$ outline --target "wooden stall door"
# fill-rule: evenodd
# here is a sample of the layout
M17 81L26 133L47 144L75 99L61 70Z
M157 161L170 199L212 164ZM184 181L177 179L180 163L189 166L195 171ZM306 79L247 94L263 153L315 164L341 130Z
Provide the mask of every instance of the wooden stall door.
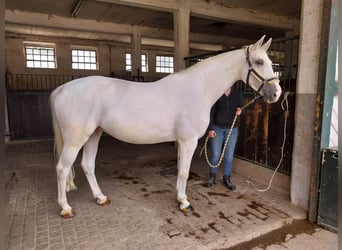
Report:
M7 95L8 108L9 124L11 136L12 139L35 139L48 138L53 136L51 116L50 108L49 99L50 92L8 92Z

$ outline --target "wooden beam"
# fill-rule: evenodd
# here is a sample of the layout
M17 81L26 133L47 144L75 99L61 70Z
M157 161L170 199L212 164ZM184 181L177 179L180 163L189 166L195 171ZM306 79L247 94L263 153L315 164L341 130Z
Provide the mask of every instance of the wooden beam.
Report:
M137 7L170 12L179 10L184 5L190 8L192 17L194 16L216 20L258 26L267 27L279 30L296 30L299 25L299 20L294 18L276 15L269 13L261 12L250 9L237 8L233 7L228 7L211 1L203 0L187 0L189 1L181 0L177 1L171 0L120 0L97 0L95 1Z
M91 30L100 32L122 34L133 34L133 25L102 22L99 22L92 20L76 18L71 18L53 15L32 12L13 10L6 9L5 14L5 23L21 24L37 26L49 28L59 28L84 31L89 31Z
M197 4L193 1L189 1L190 6L192 15L194 16L211 19L248 25L256 26L267 27L278 30L292 30L296 29L299 25L299 20L287 17L276 15L269 13L259 12L254 10L239 8L228 7L209 1L202 1L202 4Z
M131 43L131 35L127 35L111 33L106 33L95 31L84 31L67 29L57 28L26 25L10 23L6 23L5 32L6 30L6 35L12 36L17 34L37 36L56 37L62 37L93 40L127 43L127 44ZM223 45L227 47L237 45L249 44L249 43L240 39L207 35L197 34L191 34L192 40L190 43L190 48L209 51L215 51L224 49ZM172 36L172 31L170 31L170 35L162 39L160 36L150 37L142 37L142 45L147 46L153 46L174 48L174 42ZM214 40L216 44L211 43Z
M121 42L130 42L130 37L133 33L133 25L102 22L97 22L90 20L76 18L56 16L16 10L6 10L5 15L5 28L6 32L33 35L65 37L75 37L83 39L105 40L109 40ZM209 44L213 44L229 46L244 45L246 44L246 40L232 37L226 35L216 36L206 34L190 33L190 43ZM154 40L156 44L160 41L173 41L174 38L174 34L173 30L164 30L140 26L139 27L143 40L149 39ZM170 46L168 42L166 46ZM165 42L161 44L166 44Z
M179 2L174 0L159 0L161 1L155 0L95 0L98 2L102 2L116 4L127 6L142 8L150 9L154 10L165 11L170 12L178 10L180 6Z
M67 29L57 28L26 25L10 23L6 23L5 27L6 35L11 34L19 34L36 36L57 37L73 38L94 40L109 41L124 43L131 43L131 36L122 34L108 33L92 31L83 31L71 29Z

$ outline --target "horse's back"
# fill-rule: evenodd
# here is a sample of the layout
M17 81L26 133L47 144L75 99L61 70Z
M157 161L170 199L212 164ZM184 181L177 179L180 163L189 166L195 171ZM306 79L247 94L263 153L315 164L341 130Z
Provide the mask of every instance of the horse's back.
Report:
M160 83L136 83L113 78L97 76L92 76L71 81L59 87L54 103L57 118L64 128L65 133L72 134L75 130L85 134L91 134L97 127L101 127L104 131L121 140L136 143L152 143L166 141L175 139L174 133L175 115L173 110L179 110L179 108L173 106L172 101L170 90L166 85L160 87Z

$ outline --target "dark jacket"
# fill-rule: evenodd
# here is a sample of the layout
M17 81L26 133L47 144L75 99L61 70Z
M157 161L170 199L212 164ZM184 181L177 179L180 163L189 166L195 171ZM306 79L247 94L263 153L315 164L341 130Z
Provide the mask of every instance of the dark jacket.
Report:
M235 115L236 109L243 106L243 96L241 92L232 88L231 92L229 96L227 96L224 94L219 98L212 108L210 114L210 121L209 125L208 130L212 130L214 125L220 128L226 129L230 128L233 122ZM235 127L239 126L238 125L237 121L234 126Z

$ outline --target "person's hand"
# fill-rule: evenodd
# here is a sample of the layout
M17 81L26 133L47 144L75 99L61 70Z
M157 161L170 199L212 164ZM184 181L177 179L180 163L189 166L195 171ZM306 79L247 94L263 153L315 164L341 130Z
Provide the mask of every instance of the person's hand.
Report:
M214 130L210 130L208 133L208 137L211 138L217 137L216 136L216 132Z
M237 116L241 115L242 111L242 109L241 108L237 108L236 111L235 115Z

